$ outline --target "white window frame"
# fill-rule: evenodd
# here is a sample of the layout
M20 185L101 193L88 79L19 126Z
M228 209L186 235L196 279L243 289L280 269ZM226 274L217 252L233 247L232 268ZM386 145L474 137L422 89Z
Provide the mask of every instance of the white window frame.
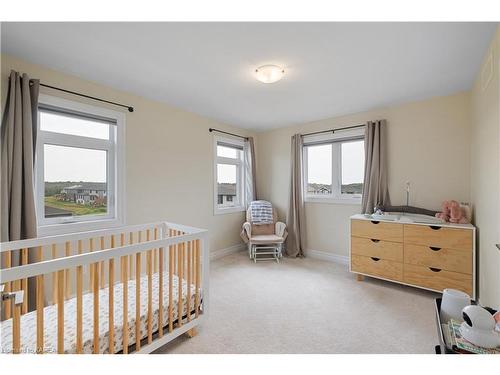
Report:
M35 183L38 236L45 236L95 230L125 225L125 114L105 108L89 105L52 96L40 94L39 99L39 106L43 108L43 106L50 107L56 110L60 108L62 113L66 111L112 120L117 125L110 125L110 139L106 140L87 137L40 130L40 110L38 115L37 150L36 154L35 173L36 179ZM44 207L44 193L45 189L44 176L44 144L102 150L107 151L107 205L108 213L104 215L87 215L80 217L45 218Z
M364 127L358 129L340 130L333 133L313 135L304 137L303 154L303 184L304 198L305 202L316 203L349 204L347 205L361 205L362 195L342 194L341 191L342 176L341 171L342 167L341 150L341 144L346 142L364 140ZM307 147L317 144L332 144L332 193L323 195L311 195L307 193L308 173L308 156Z
M243 140L218 136L214 136L213 150L214 154L214 162L213 166L214 172L214 187L213 191L214 215L227 214L237 212L241 212L246 210L246 199L244 178L245 174L244 172L245 160L245 145ZM239 203L237 205L230 207L225 207L223 208L218 206L218 195L217 172L217 164L225 164L236 165L237 169L237 194L236 199ZM217 146L219 142L243 148L241 149L241 158L239 159L221 157L217 155Z

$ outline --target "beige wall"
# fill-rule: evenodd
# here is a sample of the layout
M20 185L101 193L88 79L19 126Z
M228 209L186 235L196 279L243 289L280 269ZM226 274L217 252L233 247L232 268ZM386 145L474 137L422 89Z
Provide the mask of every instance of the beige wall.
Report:
M500 100L500 76L499 72L500 64L500 28L499 28L485 57L472 91L472 137L471 160L471 195L474 208L475 224L478 230L479 278L480 298L481 304L500 307L500 252L496 249L495 244L500 242Z
M439 210L442 200L453 199L460 201L470 201L470 93L460 93L452 96L434 98L381 109L284 128L258 134L257 166L258 170L258 185L260 197L271 201L278 207L281 219L285 217L288 203L289 177L290 137L295 133L310 132L364 123L369 120L386 118L388 122L388 146L390 195L393 204L403 204L405 200L405 184L408 179L411 183L410 205ZM312 203L306 203L307 248L344 256L348 255L349 216L360 211L360 205L351 205Z
M126 113L126 222L132 224L160 220L166 220L184 224L206 228L210 231L210 245L212 250L223 249L240 243L239 233L244 217L243 212L213 216L213 140L207 128L215 127L247 135L252 135L247 131L230 127L185 111L174 108L168 105L67 75L5 55L1 57L2 104L5 104L6 80L11 69L27 73L33 78L38 78L45 83L131 105L136 109L133 113ZM96 105L95 101L86 101L74 96L64 96L59 92L42 88L42 92L56 96L62 96L72 100L79 100Z

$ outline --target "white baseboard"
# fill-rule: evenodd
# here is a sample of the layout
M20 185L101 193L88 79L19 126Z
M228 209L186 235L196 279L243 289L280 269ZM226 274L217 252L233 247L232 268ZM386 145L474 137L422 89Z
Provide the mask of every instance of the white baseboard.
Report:
M210 255L210 260L215 260L234 253L245 250L246 248L246 244L242 243L240 244L234 245L223 249L219 249L211 252Z
M333 262L345 265L349 265L349 257L322 251L317 250L307 249L306 252L306 256L315 259ZM215 260L231 254L246 250L247 246L243 243L235 245L223 249L219 249L211 252L210 256L210 260Z
M315 259L333 262L338 263L345 265L349 265L349 257L347 256L340 255L322 251L317 250L307 249L305 252L306 256Z

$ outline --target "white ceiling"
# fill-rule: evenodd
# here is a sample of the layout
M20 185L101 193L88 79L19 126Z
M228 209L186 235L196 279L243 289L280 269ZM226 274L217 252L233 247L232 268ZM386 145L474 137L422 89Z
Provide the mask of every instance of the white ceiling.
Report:
M388 105L458 92L470 88L496 27L496 23L2 23L2 52L73 75L171 104L189 111L232 125L257 130L263 130L352 113ZM284 79L276 84L262 84L254 79L253 72L256 67L271 63L282 65L287 70Z

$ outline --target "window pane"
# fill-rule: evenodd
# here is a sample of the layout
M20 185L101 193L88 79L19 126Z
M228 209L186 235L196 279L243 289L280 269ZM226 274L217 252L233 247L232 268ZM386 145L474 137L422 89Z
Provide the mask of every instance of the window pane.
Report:
M238 201L237 196L237 166L228 164L217 164L217 199L219 207L232 207L236 205Z
M72 135L82 136L101 139L108 140L109 136L110 125L99 121L94 121L91 119L78 118L62 114L40 111L40 129L47 131Z
M332 144L325 145L309 146L307 148L307 169L308 173L307 180L307 194L312 195L326 195L332 193Z
M341 191L342 194L362 194L364 175L364 160L365 156L364 147L364 140L359 141L355 141L342 143L341 148L341 158L342 162L341 165L342 171L341 182L342 180Z
M44 196L45 218L81 216L86 215L101 215L107 213L107 151L52 145L45 144L44 149L44 176L45 192Z
M217 145L217 156L229 158L233 158L235 159L240 158L240 150L235 148L225 146Z

